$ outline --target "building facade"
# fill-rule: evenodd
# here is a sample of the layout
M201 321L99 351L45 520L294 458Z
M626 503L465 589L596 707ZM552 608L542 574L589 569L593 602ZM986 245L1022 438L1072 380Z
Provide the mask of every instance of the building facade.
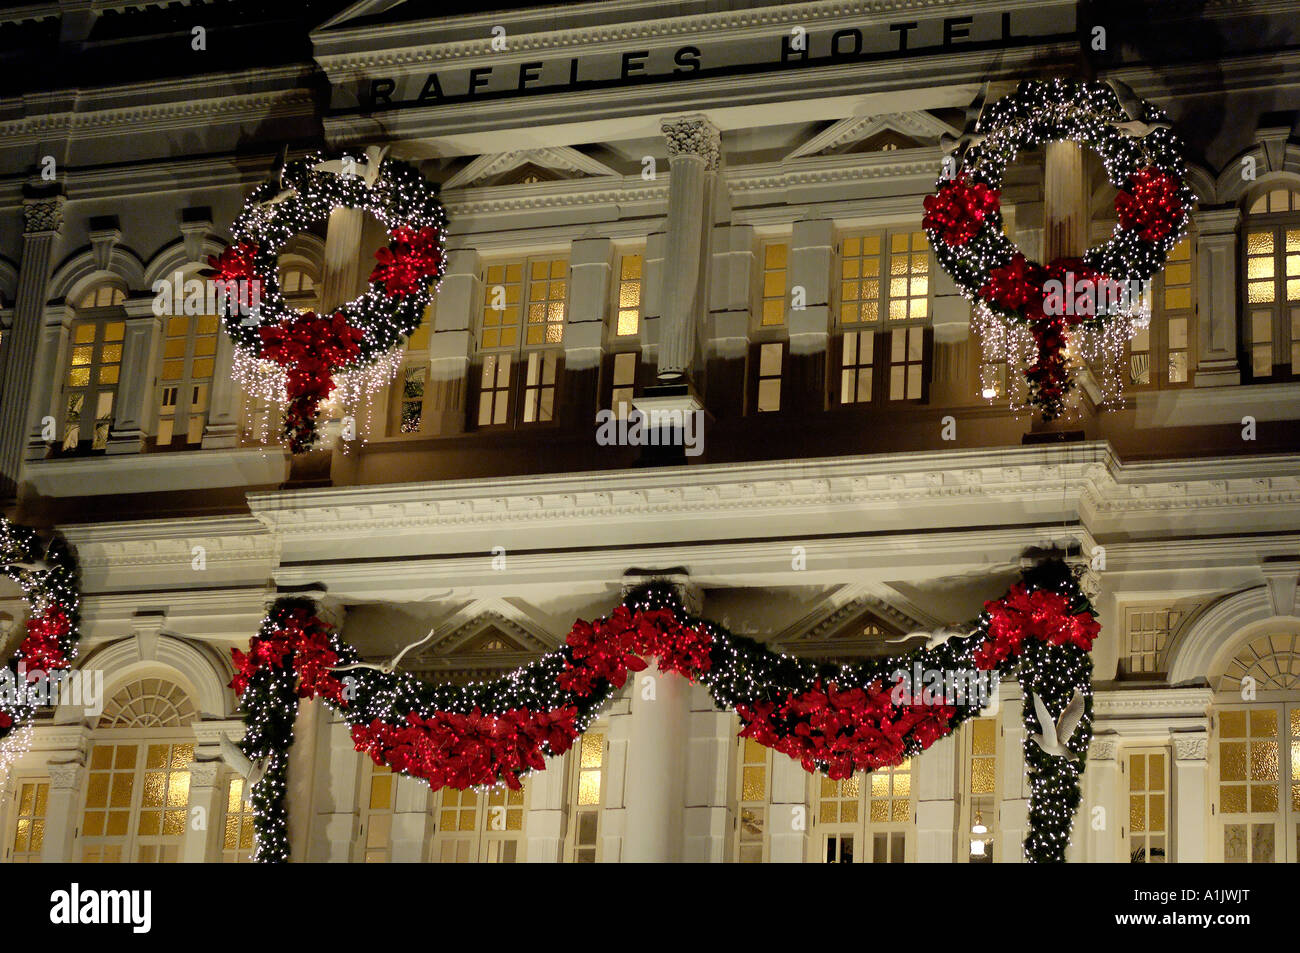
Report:
M254 845L241 781L216 758L219 734L242 731L230 664L277 593L314 586L346 639L377 660L434 631L404 667L433 680L486 678L561 645L574 619L607 614L631 579L668 573L705 616L797 655L850 659L897 649L888 640L969 620L1003 592L1032 548L1066 548L1100 611L1094 733L1070 855L1078 861L1294 862L1300 859L1300 263L1300 28L1285 2L1210 0L1189 20L1177 4L1117 5L1054 0L623 1L479 11L417 1L309 2L275 20L243 0L163 4L98 0L0 8L0 239L0 490L7 518L59 532L75 547L83 578L81 668L104 676L103 710L43 709L30 748L6 774L0 817L5 861L249 861ZM439 791L371 764L328 710L307 703L296 728L288 802L296 861L1018 862L1028 816L1019 690L1007 684L991 710L901 767L833 782L749 741L700 687L663 675L656 703L673 713L658 736L641 731L630 687L568 753L514 791ZM999 96L1021 78L1117 78L1168 111L1185 143L1199 207L1155 288L1152 321L1123 354L1124 399L1103 407L1089 385L1069 419L1046 426L1003 401L1021 369L987 360L970 327L970 306L934 263L920 220L950 137L984 82ZM294 459L271 438L274 419L232 379L232 347L215 313L155 313L156 283L194 277L228 243L230 221L282 155L382 144L439 184L450 223L447 274L393 381L348 428L333 419L324 448ZM382 231L332 218L280 256L282 287L299 308L328 306L361 286ZM623 416L670 378L706 416L698 455L598 441L597 413ZM1013 164L1002 195L1009 231L1029 254L1043 252L1043 157L1031 152ZM1114 190L1086 163L1091 236L1111 231ZM7 651L27 609L7 579L0 588Z

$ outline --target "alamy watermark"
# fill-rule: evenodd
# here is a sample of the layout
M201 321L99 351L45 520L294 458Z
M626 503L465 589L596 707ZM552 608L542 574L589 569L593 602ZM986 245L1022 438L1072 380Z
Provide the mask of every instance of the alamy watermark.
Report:
M652 410L645 412L634 408L621 418L611 410L603 409L597 413L596 443L601 446L682 446L686 456L695 457L703 453L704 433L704 411Z
M88 669L43 671L39 669L28 670L25 662L20 661L16 672L7 666L0 668L0 700L10 709L26 705L36 707L57 705L82 708L87 717L95 718L103 713L104 675L102 670Z
M247 323L257 323L260 314L261 298L261 280L257 278L224 280L220 279L185 278L183 272L177 270L168 278L162 278L153 283L153 311L156 316L203 315L225 315L235 311Z
M988 707L990 701L997 698L998 676L996 671L983 671L975 669L925 669L917 661L910 670L897 668L890 676L894 683L889 697L894 705L977 705L982 709Z
M1145 303L1152 299L1152 284L1149 280L1119 279L1090 275L1078 276L1072 271L1066 271L1064 281L1053 278L1044 282L1044 313L1054 316L1090 317L1117 314L1132 314L1141 311Z

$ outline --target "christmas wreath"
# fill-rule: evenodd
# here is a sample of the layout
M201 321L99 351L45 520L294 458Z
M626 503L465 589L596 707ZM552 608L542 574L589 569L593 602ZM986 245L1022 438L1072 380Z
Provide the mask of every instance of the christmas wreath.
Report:
M346 154L331 160L319 153L285 164L278 176L255 189L232 225L233 243L210 261L205 274L226 296L224 324L237 349L236 374L251 388L260 380L273 380L272 392L285 406L283 434L295 454L311 449L317 440L316 425L321 403L350 375L359 391L386 383L392 373L367 376L363 371L376 365L394 367L400 345L419 326L436 284L446 270L443 246L447 221L434 185L407 163L384 157L381 149L370 148L361 156ZM366 292L325 314L300 313L285 300L279 284L278 255L296 234L323 223L336 208L361 209L379 219L388 230L389 246L379 249Z
M989 106L957 142L933 194L926 197L923 223L939 264L975 306L975 321L989 350L987 363L1006 359L1007 342L1021 342L1031 400L1048 420L1060 415L1074 380L1066 349L1076 339L1083 357L1115 357L1132 335L1132 323L1147 320L1140 286L1159 272L1186 229L1195 195L1187 184L1181 144L1163 111L1139 98L1124 84L1059 80L1023 82L1016 91ZM1055 259L1044 266L1027 258L1004 232L999 196L1004 172L1020 151L1045 143L1066 140L1089 146L1100 154L1109 180L1119 191L1115 201L1117 224L1107 241L1084 252L1080 259Z
M29 733L23 730L32 723L38 703L50 702L48 673L69 669L75 657L79 631L79 578L75 557L62 537L56 536L47 544L34 528L19 526L0 516L0 571L18 584L29 607L24 636L0 674L0 771L26 748Z
M897 656L845 665L795 659L687 613L671 587L657 583L633 590L608 617L574 624L563 647L494 681L463 687L429 684L387 665L366 664L305 598L286 598L275 602L247 651L233 650L235 691L241 696L247 730L231 761L249 777L260 861L287 860L286 771L299 698L320 698L343 715L357 749L397 772L425 780L433 789L520 784L521 777L568 750L619 688L653 656L659 668L703 683L719 707L738 711L742 735L798 760L805 769L838 778L900 764L981 711L998 676L1017 677L1034 702L1024 704L1025 752L1032 789L1025 854L1032 861L1063 861L1091 731L1091 647L1100 629L1094 611L1065 564L1050 560L1026 572L1002 599L988 603L969 633ZM984 692L972 690L972 680L984 679Z

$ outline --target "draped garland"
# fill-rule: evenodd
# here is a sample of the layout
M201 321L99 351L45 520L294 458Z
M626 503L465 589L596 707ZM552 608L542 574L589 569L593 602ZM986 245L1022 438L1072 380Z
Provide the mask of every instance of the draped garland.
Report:
M0 516L0 570L20 586L29 608L24 637L7 662L8 671L0 682L5 688L0 694L0 767L8 764L26 748L26 729L34 719L36 707L26 691L34 681L50 673L72 668L80 633L79 576L75 555L61 536L55 536L47 545L34 528L17 525Z
M836 778L901 764L979 713L987 701L960 688L914 685L901 694L899 672L921 671L1016 678L1058 718L1078 691L1085 701L1079 729L1062 742L1079 760L1048 754L1028 737L1042 731L1031 703L1024 704L1025 755L1031 786L1026 857L1032 861L1062 861L1080 794L1079 781L1091 734L1091 647L1100 629L1091 605L1064 563L1049 560L1025 572L1003 598L988 603L968 633L931 648L848 664L813 662L782 654L687 612L671 586L653 583L630 592L610 615L591 622L576 621L562 647L495 680L463 687L431 684L404 673L365 668L337 671L360 658L305 598L276 600L247 651L232 650L236 673L231 685L241 697L247 731L240 748L267 771L252 789L259 862L288 860L286 772L299 699L319 698L346 718L356 748L399 773L423 779L433 790L503 784L517 789L523 776L568 750L632 673L645 670L652 656L660 670L701 682L719 708L738 711L742 735L798 760L804 768Z

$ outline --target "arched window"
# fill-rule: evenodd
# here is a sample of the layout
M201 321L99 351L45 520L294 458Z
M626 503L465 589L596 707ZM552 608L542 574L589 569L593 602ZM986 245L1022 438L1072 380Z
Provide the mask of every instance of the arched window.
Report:
M314 279L305 271L299 268L286 267L281 269L280 278L281 293L289 305L302 312L314 310L318 307L318 295Z
M1246 378L1253 382L1293 380L1300 376L1300 191L1284 187L1275 187L1251 200L1243 227L1242 257L1243 279L1243 344Z
M78 847L82 862L178 862L188 814L190 771L195 745L191 723L195 717L195 706L182 688L163 678L142 678L121 688L106 704L93 736Z
M125 329L124 315L120 307L125 297L123 290L113 283L104 282L81 295L70 330L70 342L61 403L64 429L62 447L66 451L106 449L119 380Z
M215 315L169 316L165 322L157 389L158 422L156 448L192 446L201 443L208 410L214 370L219 320Z
M1300 634L1269 634L1252 639L1238 651L1213 683L1218 691L1212 723L1215 739L1211 757L1216 776L1214 819L1220 828L1224 862L1297 862L1300 858Z

